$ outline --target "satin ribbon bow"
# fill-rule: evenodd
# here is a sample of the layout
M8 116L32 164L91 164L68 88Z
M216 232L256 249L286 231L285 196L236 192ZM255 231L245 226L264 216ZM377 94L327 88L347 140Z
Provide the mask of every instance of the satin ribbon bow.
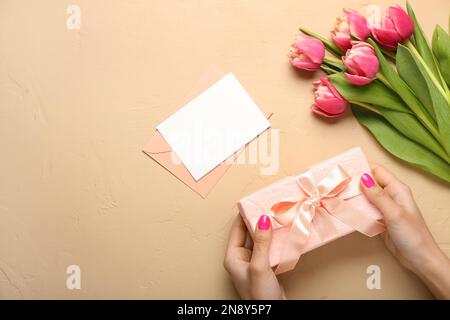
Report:
M378 234L384 231L384 225L373 218L367 215L348 204L345 200L361 194L359 187L359 181L352 181L352 177L339 165L331 170L328 175L317 184L311 170L299 175L295 179L304 196L297 199L285 199L273 205L271 209L274 214L270 216L283 227L289 227L289 233L282 252L280 262L275 271L276 275L293 269L297 263L302 253L302 249L311 235L312 225L323 242L336 235L337 231L333 222L333 218L370 237Z

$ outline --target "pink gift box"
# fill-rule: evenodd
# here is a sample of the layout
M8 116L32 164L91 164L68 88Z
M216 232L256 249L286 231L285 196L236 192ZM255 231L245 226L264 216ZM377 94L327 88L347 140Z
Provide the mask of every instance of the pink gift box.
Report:
M382 218L381 214L366 198L360 191L360 176L364 173L370 173L370 167L360 147L357 147L329 159L316 164L306 170L311 172L317 182L318 182L328 175L332 169L339 165L351 178L351 182L338 196L344 199L346 192L350 189L357 190L357 195L345 200L345 204L357 209L370 220L376 221ZM240 212L252 237L258 220L261 214L272 214L271 207L284 199L293 198L298 198L305 194L299 187L296 177L290 176L274 183L241 199L238 204ZM355 229L337 219L330 215L334 229L333 233L324 238L319 236L314 225L311 225L310 234L300 250L300 255L312 250L325 244L348 234L352 233ZM282 251L285 245L290 229L288 226L282 226L272 219L273 235L270 250L270 263L273 268L282 262ZM384 231L377 227L375 233L379 233Z

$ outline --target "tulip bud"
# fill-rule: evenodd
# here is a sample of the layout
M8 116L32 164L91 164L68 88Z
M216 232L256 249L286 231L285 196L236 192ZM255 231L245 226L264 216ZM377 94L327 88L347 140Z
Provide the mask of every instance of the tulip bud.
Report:
M344 113L349 104L339 93L336 89L331 83L327 77L322 77L321 79L313 83L313 86L315 90L315 102L312 108L312 112L322 116L329 117L337 117Z
M340 50L345 51L352 47L351 39L351 35L352 36L362 41L366 40L370 34L370 30L366 18L360 14L356 11L349 9L344 9L344 16L337 18L335 28L332 32L331 37L333 41Z
M351 84L360 86L365 85L373 81L377 74L379 69L379 62L377 57L373 48L370 44L363 42L354 42L353 47L346 52L346 56L342 57L343 63L347 69L344 74L346 78Z
M399 43L403 43L405 41L410 37L414 30L414 24L412 20L409 16L399 5L394 5L389 7L382 21L375 23L372 27L372 33L373 37L377 40L377 42L387 49L394 51Z
M319 40L310 36L302 34L297 34L294 42L291 46L289 57L292 65L297 68L306 70L311 71L315 71L319 69L323 61L325 53L325 48L323 43Z

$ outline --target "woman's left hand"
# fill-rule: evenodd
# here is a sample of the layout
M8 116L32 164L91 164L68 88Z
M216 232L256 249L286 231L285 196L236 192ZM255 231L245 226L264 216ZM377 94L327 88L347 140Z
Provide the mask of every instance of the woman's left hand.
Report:
M270 266L269 259L269 251L272 235L272 231L270 219L267 215L262 215L259 219L254 238L253 245L253 249L247 248L245 245L248 234L245 224L240 215L235 218L232 226L224 262L224 266L230 275L234 285L238 293L242 299L262 299L267 300L286 299L283 289Z

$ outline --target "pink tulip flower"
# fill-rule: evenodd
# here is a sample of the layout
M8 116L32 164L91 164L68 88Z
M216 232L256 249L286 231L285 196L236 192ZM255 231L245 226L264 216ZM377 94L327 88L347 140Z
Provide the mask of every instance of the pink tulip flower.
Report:
M370 44L363 42L354 42L353 47L346 52L346 56L342 57L343 63L347 69L344 74L346 78L351 84L360 86L365 85L373 81L377 74L379 69L379 62L377 57L373 48Z
M319 69L323 61L325 53L325 48L323 43L319 40L310 36L303 34L297 34L294 42L291 46L289 57L292 65L297 68L306 70L311 71L315 71Z
M335 29L331 33L331 37L333 41L340 50L345 51L351 48L352 44L351 40L351 36L352 36L362 41L366 40L370 34L370 30L366 18L360 14L356 11L349 9L344 9L344 16L337 18Z
M406 12L398 5L391 5L388 9L384 16L384 18L380 23L380 21L372 25L372 34L379 44L389 50L394 51L399 43L403 43L405 41L410 37L414 30L414 24L412 20Z
M315 90L315 102L312 107L312 111L316 114L326 117L337 117L344 113L349 104L339 93L333 85L332 85L327 77L322 77L321 79L313 83L313 86Z

